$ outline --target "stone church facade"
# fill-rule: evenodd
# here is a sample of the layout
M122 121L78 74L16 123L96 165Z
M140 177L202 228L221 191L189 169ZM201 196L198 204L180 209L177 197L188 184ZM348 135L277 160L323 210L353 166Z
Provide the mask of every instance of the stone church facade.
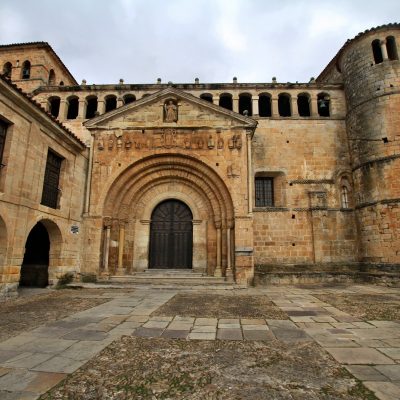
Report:
M192 84L162 83L160 79L154 84L127 84L121 79L118 84L78 84L52 48L44 42L0 46L0 66L3 70L0 86L1 159L0 184L0 272L3 296L25 281L31 284L38 271L47 273L41 282L53 284L65 273L72 272L76 277L88 275L111 280L164 269L173 271L185 270L201 276L245 284L256 282L304 282L366 275L394 281L400 268L400 63L398 55L400 25L390 24L366 31L346 43L318 77L305 83L243 83L234 78L232 83L209 84L196 81ZM32 248L45 250L40 260L31 253Z

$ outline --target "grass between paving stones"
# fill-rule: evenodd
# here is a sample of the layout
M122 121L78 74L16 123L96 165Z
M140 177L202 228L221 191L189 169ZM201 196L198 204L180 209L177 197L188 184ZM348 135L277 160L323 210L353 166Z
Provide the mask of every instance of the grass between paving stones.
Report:
M191 294L184 293L176 295L166 303L155 311L151 316L166 316L175 315L191 317L226 318L251 318L288 319L287 314L282 311L269 300L266 296L258 295L239 295L235 296L229 295L217 295L208 293L202 294Z
M322 301L328 303L337 308L355 317L365 320L385 320L389 321L400 320L400 296L395 294L391 295L359 294L344 294L337 293L333 294L324 294L313 295Z
M66 290L49 291L48 293L19 298L0 303L0 317L1 321L0 328L0 341L3 341L11 337L53 321L59 320L77 312L85 310L106 302L111 298L85 298L84 296L90 294L101 295L101 291L84 289L80 290Z
M81 368L48 392L40 397L40 400L77 399L92 400L96 399L121 400L136 399L141 400L152 399L211 399L226 400L245 399L258 400L265 399L284 400L288 399L305 400L377 400L374 395L339 365L322 349L316 343L295 343L287 344L277 341L270 342L196 341L177 340L158 338L152 339L128 336L124 336L121 340L114 342Z

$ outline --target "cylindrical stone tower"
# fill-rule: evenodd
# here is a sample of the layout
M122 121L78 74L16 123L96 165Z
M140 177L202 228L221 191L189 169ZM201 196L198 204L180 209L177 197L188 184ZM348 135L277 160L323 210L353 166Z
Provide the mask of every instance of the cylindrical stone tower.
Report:
M398 58L400 41L400 24L390 24L363 32L346 43L337 56L337 67L342 75L347 104L347 115L346 120L353 175L356 210L359 234L359 258L361 262L389 266L400 267L400 62Z

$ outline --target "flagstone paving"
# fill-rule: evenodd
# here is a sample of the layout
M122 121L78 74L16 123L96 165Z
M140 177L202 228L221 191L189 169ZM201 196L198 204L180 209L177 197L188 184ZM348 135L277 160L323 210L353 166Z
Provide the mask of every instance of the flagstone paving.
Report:
M35 399L56 384L78 369L112 343L126 335L144 340L198 342L200 347L204 341L246 343L262 342L267 346L293 346L299 349L303 346L312 346L316 343L326 351L327 357L332 357L382 400L400 399L400 321L394 319L386 320L364 320L360 314L352 315L339 304L333 305L325 299L341 296L364 296L370 303L387 297L391 299L400 297L400 288L361 285L344 287L314 287L302 288L275 286L226 292L201 290L139 288L133 291L113 290L100 290L97 296L105 301L90 308L75 312L60 320L48 322L44 317L42 326L17 332L14 336L0 343L0 399ZM235 308L231 306L228 312L217 314L215 305L222 297L241 298L240 313L232 315ZM197 299L194 316L186 313L165 315L165 311L180 307L177 299L190 301L190 296ZM85 298L86 291L68 291L71 297ZM396 305L390 301L391 315L397 312ZM204 313L199 310L200 298L203 298ZM87 296L96 299L96 292L92 290ZM5 327L6 321L2 319L0 334ZM373 399L362 393L358 398ZM243 304L256 298L256 304ZM384 312L384 302L378 308ZM235 364L234 356L230 363Z

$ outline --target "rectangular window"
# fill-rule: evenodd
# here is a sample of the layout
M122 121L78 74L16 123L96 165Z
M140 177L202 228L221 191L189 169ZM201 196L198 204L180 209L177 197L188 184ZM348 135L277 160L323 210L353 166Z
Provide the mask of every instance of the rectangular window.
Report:
M3 163L3 156L5 144L6 139L7 125L6 123L0 120L0 168L4 166Z
M273 180L273 178L265 177L255 177L255 207L270 207L274 206Z
M59 180L60 176L61 166L63 159L59 156L50 150L48 150L44 180L42 196L41 204L53 208L58 208L59 192Z

